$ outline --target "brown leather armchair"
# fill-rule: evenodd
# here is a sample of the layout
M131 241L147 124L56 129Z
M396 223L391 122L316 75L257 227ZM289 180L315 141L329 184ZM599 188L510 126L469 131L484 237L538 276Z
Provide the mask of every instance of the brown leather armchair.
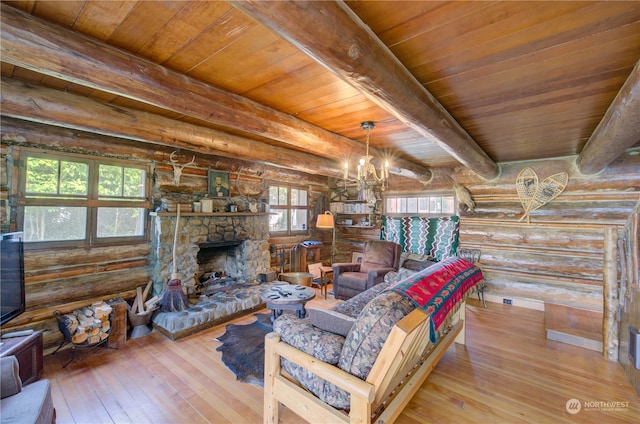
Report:
M402 247L398 244L393 242L380 240L370 240L365 243L363 257L361 263L339 263L333 264L333 282L334 298L339 299L346 300L358 294L383 281L384 277L388 272L397 271L399 267Z

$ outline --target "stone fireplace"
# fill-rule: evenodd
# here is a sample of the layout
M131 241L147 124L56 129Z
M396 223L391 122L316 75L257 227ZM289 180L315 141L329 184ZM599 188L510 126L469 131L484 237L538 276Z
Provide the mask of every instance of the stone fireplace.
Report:
M177 271L187 294L196 295L200 288L200 280L204 273L219 273L239 282L253 282L260 273L268 272L270 268L270 253L268 239L268 214L253 214L235 213L231 214L202 215L186 214L180 217L176 247L176 261ZM154 257L152 276L155 294L161 294L170 276L173 265L173 245L176 217L173 213L156 213L153 220L152 242Z

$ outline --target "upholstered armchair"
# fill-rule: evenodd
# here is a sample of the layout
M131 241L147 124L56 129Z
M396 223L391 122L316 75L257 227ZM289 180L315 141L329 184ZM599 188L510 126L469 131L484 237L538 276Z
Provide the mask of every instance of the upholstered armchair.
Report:
M48 424L55 423L56 414L52 398L51 385L49 379L42 379L23 386L19 373L19 363L15 356L0 357L0 409L3 423L26 423Z
M339 263L333 264L333 283L334 295L336 299L346 300L382 282L387 273L393 271L397 271L399 267L402 247L398 244L393 242L380 240L370 240L365 243L363 256L361 263Z

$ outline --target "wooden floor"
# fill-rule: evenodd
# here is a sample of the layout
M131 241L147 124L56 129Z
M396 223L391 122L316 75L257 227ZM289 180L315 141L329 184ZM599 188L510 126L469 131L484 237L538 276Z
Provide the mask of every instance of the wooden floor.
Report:
M603 348L603 337L602 332L603 312L593 311L561 305L545 303L545 327L548 339L567 343L601 352Z
M477 301L470 301L467 307L467 345L453 345L396 422L406 423L637 423L640 416L640 401L618 363L606 362L598 352L545 339L544 312L491 303L484 310ZM215 350L220 344L214 339L224 333L223 325L174 342L155 332L147 336L129 341L118 350L100 349L82 352L66 369L60 368L70 356L69 350L45 357L45 377L51 380L58 424L75 423L260 423L262 419L262 391L260 387L236 382L234 376L221 362L221 354ZM567 412L566 404L571 399L579 399L582 410L573 416ZM282 423L304 422L290 411L285 411ZM249 323L255 319L251 316L238 319L233 323ZM333 301L317 299L316 304L327 307Z

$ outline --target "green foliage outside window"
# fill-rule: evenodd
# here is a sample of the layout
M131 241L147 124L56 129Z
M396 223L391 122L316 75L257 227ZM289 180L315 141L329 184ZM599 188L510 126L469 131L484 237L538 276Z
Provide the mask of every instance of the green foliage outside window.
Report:
M269 203L270 209L269 230L270 232L284 235L308 232L308 223L309 211L307 190L295 187L281 186L269 186Z
M147 191L147 167L135 164L117 163L104 163L93 158L73 157L65 157L61 155L47 155L36 153L25 153L24 174L20 178L25 207L19 210L19 216L25 236L25 241L36 243L49 243L77 241L90 245L111 240L138 240L146 237L146 212L148 208Z
M26 192L29 194L57 194L80 195L86 195L88 187L88 164L31 157L27 159L27 177Z

